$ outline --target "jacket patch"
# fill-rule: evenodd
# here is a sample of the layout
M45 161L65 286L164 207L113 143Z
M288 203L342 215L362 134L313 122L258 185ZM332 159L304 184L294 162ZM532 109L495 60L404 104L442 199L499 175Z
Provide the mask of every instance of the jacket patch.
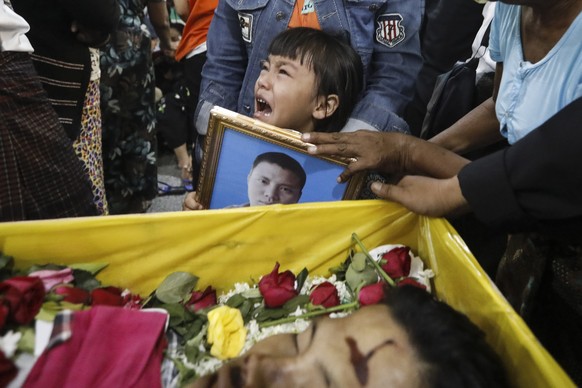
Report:
M378 28L376 30L376 38L377 42L391 48L404 40L405 36L405 30L402 24L403 17L397 13L391 14L384 14L377 17Z
M249 14L240 13L238 14L239 18L239 22L240 24L242 37L245 42L251 43L252 41L252 31L253 15Z

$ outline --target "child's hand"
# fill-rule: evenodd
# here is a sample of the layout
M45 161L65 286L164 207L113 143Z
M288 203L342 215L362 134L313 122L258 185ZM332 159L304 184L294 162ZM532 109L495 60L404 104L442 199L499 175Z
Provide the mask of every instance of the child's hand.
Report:
M183 202L182 209L184 211L202 210L206 209L198 202L196 193L195 191L193 192L189 192L185 197Z

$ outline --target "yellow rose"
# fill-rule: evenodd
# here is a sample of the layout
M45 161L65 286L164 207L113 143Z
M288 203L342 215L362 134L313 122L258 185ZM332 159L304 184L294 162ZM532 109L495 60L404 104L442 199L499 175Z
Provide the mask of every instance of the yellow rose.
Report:
M211 310L208 314L208 319L209 323L207 335L207 342L212 345L210 352L212 356L216 357L222 360L233 358L239 355L244 345L247 333L240 310L226 306L222 306Z

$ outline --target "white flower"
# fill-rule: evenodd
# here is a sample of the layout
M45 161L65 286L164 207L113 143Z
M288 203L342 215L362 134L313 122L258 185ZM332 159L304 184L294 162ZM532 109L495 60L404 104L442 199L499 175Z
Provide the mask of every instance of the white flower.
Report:
M17 349L18 343L23 335L19 332L14 332L10 330L4 336L0 337L0 350L2 350L6 357L8 358L12 358Z

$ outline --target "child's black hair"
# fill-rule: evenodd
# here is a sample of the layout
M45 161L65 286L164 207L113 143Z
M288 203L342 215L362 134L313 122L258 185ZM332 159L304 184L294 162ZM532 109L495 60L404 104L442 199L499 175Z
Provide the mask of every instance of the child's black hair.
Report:
M281 56L295 60L298 59L302 63L313 69L317 84L317 94L325 96L336 94L339 98L339 105L335 112L329 117L316 124L316 131L323 132L335 132L340 130L346 123L363 89L363 65L360 57L350 44L344 35L339 34L335 35L319 30L306 27L289 28L277 35L269 47L269 55Z

